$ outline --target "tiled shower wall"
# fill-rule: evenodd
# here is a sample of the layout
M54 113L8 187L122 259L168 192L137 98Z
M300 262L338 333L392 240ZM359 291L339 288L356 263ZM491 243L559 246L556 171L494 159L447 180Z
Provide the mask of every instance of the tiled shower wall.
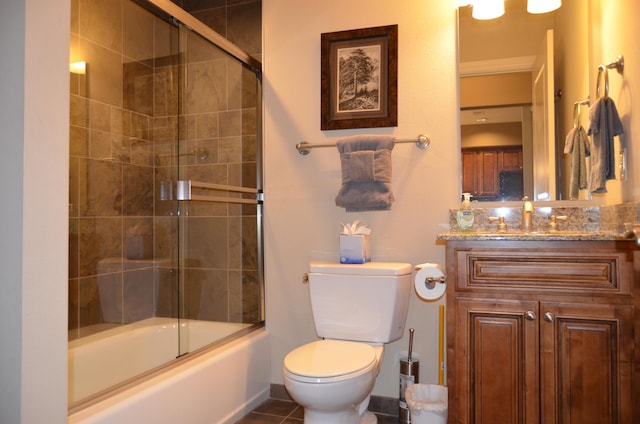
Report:
M176 47L179 33L127 0L72 0L71 59L88 62L86 75L71 74L69 272L69 330L97 324L131 322L154 315L176 316L178 238L177 234L176 203L161 196L164 183L175 181L177 154L183 167L181 178L250 186L255 185L255 94L245 88L255 86L253 74L219 54L196 59L199 49L193 48L187 75L224 71L214 84L224 96L216 99L209 87L187 84L195 90L183 96L190 106L178 117L178 73ZM181 212L189 217L181 222L185 256L183 263L186 300L184 310L188 318L254 322L261 317L261 291L256 278L257 260L255 256L255 208L238 206L198 205L194 203ZM259 56L261 43L260 1L229 1L176 2L250 53ZM101 305L101 296L110 298L108 312ZM107 283L109 290L99 293L98 282ZM177 151L178 137L182 147Z

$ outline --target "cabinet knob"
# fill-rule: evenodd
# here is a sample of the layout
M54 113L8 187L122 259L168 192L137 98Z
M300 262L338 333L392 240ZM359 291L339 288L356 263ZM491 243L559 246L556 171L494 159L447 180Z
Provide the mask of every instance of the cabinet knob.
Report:
M552 313L551 312L547 312L545 313L544 314L544 320L548 322L552 322L554 321L554 317Z
M532 311L527 311L525 314L525 318L532 321L536 319L536 314Z

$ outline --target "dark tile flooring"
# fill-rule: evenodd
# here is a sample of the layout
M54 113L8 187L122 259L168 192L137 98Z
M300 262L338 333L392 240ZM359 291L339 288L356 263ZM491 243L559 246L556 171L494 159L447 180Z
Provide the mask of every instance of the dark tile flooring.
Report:
M293 401L276 399L272 398L263 403L235 424L302 424L304 412L303 408ZM397 417L387 415L377 414L378 424L396 424L399 422Z

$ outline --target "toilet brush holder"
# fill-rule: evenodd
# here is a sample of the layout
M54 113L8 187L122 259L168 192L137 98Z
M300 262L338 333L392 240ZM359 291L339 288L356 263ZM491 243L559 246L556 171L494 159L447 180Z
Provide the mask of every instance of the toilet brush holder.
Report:
M415 354L410 362L407 357L400 360L400 382L399 405L399 422L405 424L411 423L410 411L406 401L405 394L407 388L414 384L419 383L419 374L420 362L416 355Z
M409 342L409 349L405 356L403 353L401 353L400 366L399 395L399 423L406 424L411 423L410 411L406 401L405 393L407 388L414 384L419 383L419 367L420 365L419 356L413 353L413 338L414 330L412 327L409 331L410 335Z

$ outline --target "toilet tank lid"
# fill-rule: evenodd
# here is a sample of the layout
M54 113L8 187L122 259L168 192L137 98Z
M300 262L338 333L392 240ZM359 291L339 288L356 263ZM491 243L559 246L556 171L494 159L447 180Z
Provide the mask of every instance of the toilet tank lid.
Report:
M412 270L412 265L408 263L386 262L368 262L361 264L343 264L336 262L314 261L309 263L309 272L314 273L349 275L367 275L390 276L395 276L411 274Z

